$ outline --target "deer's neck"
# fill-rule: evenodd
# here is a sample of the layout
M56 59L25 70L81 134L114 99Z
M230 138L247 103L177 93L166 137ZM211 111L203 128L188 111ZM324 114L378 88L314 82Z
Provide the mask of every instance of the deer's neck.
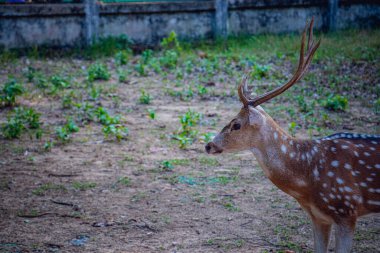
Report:
M282 129L270 118L268 118L261 135L261 140L252 149L252 150L260 165L269 179L282 190L291 194L292 195L296 195L296 193L308 187L308 182L309 168L312 164L313 154L316 152L311 145L311 141L305 140L300 140L293 138Z

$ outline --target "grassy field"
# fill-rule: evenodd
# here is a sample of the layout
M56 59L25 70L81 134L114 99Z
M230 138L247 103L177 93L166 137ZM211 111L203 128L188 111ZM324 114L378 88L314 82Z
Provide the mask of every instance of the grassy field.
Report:
M35 48L22 51L3 51L0 55L0 199L0 252L283 252L287 250L298 252L312 252L311 225L306 215L294 200L278 190L267 180L250 152L208 157L204 152L204 146L240 109L236 88L245 72L250 69L252 94L261 94L287 81L291 76L297 63L300 40L299 35L264 35L248 37L230 38L227 43L206 41L190 44L178 41L174 33L154 49L144 49L132 44L126 37L106 38L90 48L58 50ZM296 85L282 95L263 105L264 109L288 132L299 138L318 138L338 131L380 134L380 30L359 31L354 30L327 34L316 34L323 39L307 75ZM375 252L380 246L380 218L374 216L364 218L358 223L353 252Z

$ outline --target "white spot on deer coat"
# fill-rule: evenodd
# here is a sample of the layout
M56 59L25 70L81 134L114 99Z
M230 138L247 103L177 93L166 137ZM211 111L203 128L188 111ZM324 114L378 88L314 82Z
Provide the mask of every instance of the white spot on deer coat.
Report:
M336 167L340 166L339 165L339 161L335 160L331 162L331 166Z
M380 201L368 200L367 203L371 205L376 205L380 206Z
M334 176L334 173L331 171L330 170L327 174L327 176L332 177Z
M348 170L352 169L352 166L350 164L346 163L344 164L344 168Z
M344 182L344 180L338 177L336 180L338 184L343 184Z
M283 144L281 146L281 151L285 154L286 154L287 150L286 146Z

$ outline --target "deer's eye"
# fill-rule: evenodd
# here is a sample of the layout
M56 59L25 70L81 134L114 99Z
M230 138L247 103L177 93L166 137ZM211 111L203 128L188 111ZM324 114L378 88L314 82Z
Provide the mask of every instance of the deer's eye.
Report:
M242 127L241 126L239 123L235 123L233 124L231 129L234 130L238 130Z

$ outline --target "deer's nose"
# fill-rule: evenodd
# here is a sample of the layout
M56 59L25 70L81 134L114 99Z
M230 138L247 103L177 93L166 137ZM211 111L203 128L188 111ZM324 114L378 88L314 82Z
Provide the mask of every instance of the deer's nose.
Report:
M213 142L209 142L205 147L206 152L209 154L217 154L222 153L223 149L219 147L214 143Z
M212 147L211 146L209 142L205 147L206 152L209 154L210 152Z

